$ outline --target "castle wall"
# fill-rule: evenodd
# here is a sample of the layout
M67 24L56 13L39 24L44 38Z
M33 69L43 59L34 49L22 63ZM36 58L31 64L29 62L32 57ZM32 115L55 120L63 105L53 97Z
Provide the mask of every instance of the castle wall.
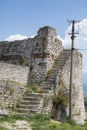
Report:
M19 102L22 98L25 91L26 91L26 87L23 86L15 82L4 81L0 81L0 116L8 115L12 113L12 109L13 111L14 109L15 108L18 103L19 105Z
M22 65L29 65L30 59L30 54L32 50L33 44L33 39L32 38L28 38L30 39L19 41L14 41L10 42L4 41L6 42L0 42L0 61L4 61L5 62L15 64L20 65L24 64Z
M75 50L74 49L73 58L73 71L72 76L73 74L72 79L72 116L75 121L79 124L84 124L85 114L84 103L84 99L82 87L82 57L81 53L80 53ZM71 65L70 59L69 59L66 64L62 71L59 81L61 81L61 83L58 89L63 90L61 91L68 92L69 94L70 79L70 63ZM67 115L69 115L69 105L67 108Z
M35 40L34 47L34 51L33 49L34 55L34 59L32 61L33 69L31 73L31 78L32 82L40 82L44 80L46 76L48 69L49 71L52 67L56 58L57 57L58 57L63 50L62 42L61 41L57 39L57 35L55 29L51 27L45 26L47 27L40 28L37 35L34 39Z
M9 81L18 82L18 83L26 85L28 81L29 67L23 67L18 65L14 65L6 63L0 62L0 82L1 80L5 81Z
M31 73L30 76L33 83L42 81L45 78L47 71L51 69L55 59L61 52L63 49L63 47L61 41L57 39L57 37L56 30L54 28L47 26L44 27L39 29L39 30L34 38L30 38L26 40L10 42L0 42L0 61L2 61L8 63L17 64L15 65L29 66L33 68Z
M28 83L28 81L31 81L33 83L39 83L42 81L46 81L46 77L48 70L51 70L53 66L55 60L60 54L63 50L63 47L61 41L57 39L57 37L55 29L51 27L45 26L47 27L40 28L37 34L34 38L26 39L28 40L9 42L0 42L0 81L11 81L16 83L17 82L24 85ZM72 113L73 117L77 123L82 124L84 124L85 115L84 104L84 100L82 86L82 76L81 78L82 72L82 55L78 52L75 50L74 49L73 64L73 70L72 97ZM55 83L56 85L55 91L56 93L60 90L69 93L70 75L70 58L63 62L63 58L65 58L66 57L62 57L61 65L60 63L53 72L56 72L57 70L58 75L56 74L52 74L51 77L51 79L49 79L49 84L52 88L52 84L55 88ZM67 115L69 114L69 110L67 106L66 112L67 110ZM58 67L63 69L58 70ZM10 97L9 101L11 99ZM53 82L50 81L52 80ZM1 87L2 89L2 84Z

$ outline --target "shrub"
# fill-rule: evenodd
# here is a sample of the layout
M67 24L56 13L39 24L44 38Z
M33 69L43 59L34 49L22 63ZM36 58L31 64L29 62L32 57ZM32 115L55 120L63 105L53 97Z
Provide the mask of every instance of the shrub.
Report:
M53 104L57 106L57 105L66 106L67 106L68 102L68 98L69 100L68 95L61 91L60 90L56 96L54 96L53 100Z

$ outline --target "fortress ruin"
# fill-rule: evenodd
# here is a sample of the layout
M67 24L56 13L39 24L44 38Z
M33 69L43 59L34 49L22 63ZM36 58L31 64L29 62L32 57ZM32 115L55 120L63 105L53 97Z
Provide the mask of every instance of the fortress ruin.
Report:
M57 37L56 30L52 27L46 26L41 28L40 28L37 34L34 38L30 38L25 40L15 41L10 42L6 41L0 42L0 94L0 112L2 116L5 112L9 114L9 108L17 107L15 105L19 99L22 100L25 98L25 100L30 99L29 97L35 98L35 102L39 101L38 102L37 104L28 103L27 105L24 103L19 104L20 107L18 109L21 114L22 114L26 113L27 115L32 112L37 113L47 113L45 114L52 112L53 108L53 103L52 101L54 96L61 92L67 95L69 94L70 74L71 53L70 50L65 50L63 46L62 47L62 43ZM72 115L74 120L79 124L84 124L85 114L84 103L84 99L82 87L82 55L78 50L74 50L73 53L74 58L73 63L73 72L72 93ZM32 92L34 93L26 92L28 91L26 86L29 85L36 85L36 83L39 87L37 93ZM65 109L67 117L69 114L69 106L68 101ZM26 99L24 96L25 93ZM42 92L41 90L43 90L43 94Z

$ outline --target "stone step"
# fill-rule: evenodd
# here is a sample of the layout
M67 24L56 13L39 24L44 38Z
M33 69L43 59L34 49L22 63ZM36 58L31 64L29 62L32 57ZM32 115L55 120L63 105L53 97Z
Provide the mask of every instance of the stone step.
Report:
M24 116L28 116L26 115L31 116L29 115L34 114L38 113L38 110L40 112L41 105L43 102L42 98L43 100L42 96L43 98L43 94L33 93L26 92L24 97L20 103L16 108L15 111L19 113L20 113L20 116L22 112Z
M49 90L51 90L52 87L50 86L44 86L44 89Z
M28 109L22 108L16 108L16 111L22 113L32 114L30 113L34 114L38 113L38 109L34 108L36 109L30 109L26 108Z
M38 104L20 104L18 108L21 109L19 108L24 109L36 109L38 106Z
M49 83L45 82L47 83L43 83L39 86L43 86L41 87L45 86L49 86L50 88L51 84L52 83L47 82Z
M51 75L47 78L49 79L53 79L54 80L55 79L57 75Z
M55 82L55 78L53 78L49 77L47 80L48 82L53 83Z
M53 69L50 75L56 73L54 74L58 74L59 71L60 73L60 69L57 67Z
M49 91L53 88L51 88L53 83L54 85L56 81L56 78L59 74L60 76L60 73L66 64L68 59L69 59L71 55L70 51L65 51L67 50L63 51L61 55L60 54L58 62L55 63L51 71L51 72L47 77L46 82L43 83L42 81L41 86L43 86L46 91Z
M35 104L35 105L40 103L40 101L36 100L38 101L36 101L31 100L33 101L29 100L25 101L27 100L23 100L22 99L21 104L29 105L27 104Z
M15 112L15 115L17 115L25 117L32 117L34 115L31 113L27 113L23 112L25 113L21 112ZM36 113L35 112L35 114L36 114Z
M59 68L59 69L64 67L66 65L64 64L58 64L55 66Z
M53 73L51 74L47 77L51 77L54 78L57 74L58 73Z
M46 89L45 88L44 92L50 94L51 93L52 95L52 90Z
M38 97L42 97L42 94L34 93L26 92L26 94L25 95L30 97L34 97L32 98L36 97L37 98Z
M68 55L67 56L63 56L59 58L61 59L57 62L65 61L65 60L70 58L70 56Z
M72 54L68 53L64 53L59 57L66 57Z
M36 101L40 100L40 96L38 99L38 97L34 97L26 96L22 99L25 100Z
M42 109L40 105L43 101L42 99L43 95L44 94L32 93L34 94L27 92L26 92L24 97L20 104L19 103L19 107L15 109L17 110L17 112L22 114L26 116L31 116L29 115L34 114L38 113L38 111ZM66 51L64 51L59 58L59 61L57 62L56 63L52 69L51 73L48 75L46 81L44 81L39 85L44 88L44 92L47 93L51 93L53 90L54 84L55 86L57 76L61 74L60 73L66 64L68 59L70 58L70 52ZM36 83L37 81L36 76L34 79L33 75L33 73L31 77L33 78Z
M69 53L64 53L59 57L63 57L62 58L64 57L68 57L72 55Z
M43 84L49 85L49 82L42 82L41 85L45 85Z

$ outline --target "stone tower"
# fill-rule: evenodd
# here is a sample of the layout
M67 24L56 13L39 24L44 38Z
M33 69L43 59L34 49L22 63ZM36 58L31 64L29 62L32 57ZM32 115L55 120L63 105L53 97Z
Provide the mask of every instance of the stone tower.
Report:
M55 57L58 57L63 50L63 47L61 41L57 39L57 37L56 30L54 28L47 26L44 27L39 29L38 33L37 31L37 36L34 37L34 41L33 48L31 55L32 58L30 59L32 59L31 64L33 64L29 66L31 66L30 70L31 74L30 72L32 82L34 83L38 83L44 80L47 73L47 71L51 69L55 59L57 58Z

